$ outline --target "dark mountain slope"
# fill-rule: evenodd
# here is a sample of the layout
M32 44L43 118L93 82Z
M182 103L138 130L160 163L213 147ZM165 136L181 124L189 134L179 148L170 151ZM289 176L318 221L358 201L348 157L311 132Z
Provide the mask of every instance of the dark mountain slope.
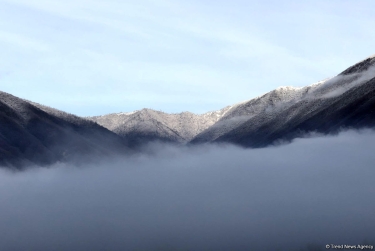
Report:
M307 95L313 89L312 85L307 87L300 88L286 87L280 87L259 97L232 106L224 116L219 119L217 123L198 134L194 138L190 143L200 143L211 142L223 135L240 126L245 122L251 119L256 123L262 123L265 118L274 116L281 110L291 106L298 100ZM262 118L261 114L266 114L263 120L258 118Z
M344 94L348 91L361 85L375 76L375 56L372 56L350 67L334 78L324 80L312 85L300 88L290 87L281 87L274 90L261 96L233 106L217 123L198 134L192 139L191 143L195 144L209 142L218 142L222 141L236 143L240 143L244 145L242 137L246 137L247 133L254 139L254 144L249 142L249 146L262 145L257 137L265 138L264 144L266 145L282 136L276 133L272 138L274 140L266 140L267 135L279 130L283 127L293 128L298 125L287 123L286 118L290 119L294 116L300 120L305 119L322 110L329 109L331 98L340 104L344 104L347 100ZM330 115L326 115L325 119L331 121ZM313 127L303 129L316 130ZM366 115L362 113L362 116L371 116L370 114ZM257 135L254 135L254 131L258 131ZM365 93L357 95L365 95ZM319 119L315 118L316 122ZM330 134L330 131L325 132Z
M350 67L341 73L340 75L346 75L355 73L359 73L363 72L367 70L371 67L375 65L375 55L372 56Z
M298 102L291 107L279 113L267 118L267 114L259 114L257 120L263 123L255 123L251 120L244 123L239 127L224 135L215 140L215 142L228 142L238 144L247 147L263 147L279 141L289 141L310 132L316 132L324 134L329 134L336 133L340 130L347 128L353 128L358 129L375 127L375 78L372 79L363 84L354 87L339 96L324 98L303 100Z
M78 161L86 156L105 156L115 151L126 151L126 145L123 139L113 133L91 121L86 120L73 115L67 116L68 114L62 112L58 114L49 113L45 106L45 111L30 103L6 93L0 91L0 164L19 168L23 166L32 164L43 165L47 165L59 161ZM55 112L59 110L51 109Z

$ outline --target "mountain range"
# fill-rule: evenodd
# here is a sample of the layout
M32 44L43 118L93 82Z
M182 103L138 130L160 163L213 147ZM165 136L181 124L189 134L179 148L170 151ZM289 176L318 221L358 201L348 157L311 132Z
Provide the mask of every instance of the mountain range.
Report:
M186 112L173 114L147 109L124 113L116 113L91 117L80 117L16 97L0 91L0 165L17 168L29 165L49 165L56 162L74 161L78 162L91 156L107 156L111 154L127 154L135 152L144 144L154 141L193 145L205 143L228 143L248 147L260 147L287 142L310 133L333 134L345 129L375 128L375 55L374 55L350 67L336 76L305 87L280 87L261 96L214 111L201 114Z

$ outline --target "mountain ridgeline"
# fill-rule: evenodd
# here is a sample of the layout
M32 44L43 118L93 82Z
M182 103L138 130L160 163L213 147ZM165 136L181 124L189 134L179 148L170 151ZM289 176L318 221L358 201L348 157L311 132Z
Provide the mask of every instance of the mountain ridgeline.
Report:
M333 134L345 129L375 128L375 55L350 67L335 77L302 88L280 87L259 97L214 111L201 114L195 114L188 112L173 114L147 109L125 113L119 113L83 118L0 92L0 165L19 168L29 165L49 165L53 163L71 161L77 162L91 156L108 156L112 154L127 154L138 151L142 145L154 141L193 145L205 143L228 143L248 147L260 147L287 142L310 133Z
M212 142L221 143L219 142L231 143L247 147L261 147L280 142L287 142L311 132L326 134L336 133L341 129L375 127L375 55L350 67L335 77L318 82L309 86L299 88L289 87L280 87L259 97L224 108L220 110L197 115L187 112L176 114L169 114L149 109L144 109L128 113L120 113L86 118L101 125L136 144L139 144L157 139L162 141L195 144Z
M6 166L16 168L20 168L33 165L44 166L59 162L72 162L79 163L82 161L88 161L93 156L107 156L115 152L119 152L124 153L129 152L126 141L118 135L91 121L54 109L21 99L6 93L0 91L0 166Z

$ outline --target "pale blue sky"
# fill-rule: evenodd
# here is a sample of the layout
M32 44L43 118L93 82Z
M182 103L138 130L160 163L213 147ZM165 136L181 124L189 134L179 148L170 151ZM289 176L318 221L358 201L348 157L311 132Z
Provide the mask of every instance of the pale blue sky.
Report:
M191 111L198 113L219 109L225 106L255 97L280 86L304 86L337 74L349 66L375 53L375 0L279 1L256 1L234 0L230 1L196 0L89 0L0 0L0 90L30 100L83 116L132 111L146 107L169 112Z

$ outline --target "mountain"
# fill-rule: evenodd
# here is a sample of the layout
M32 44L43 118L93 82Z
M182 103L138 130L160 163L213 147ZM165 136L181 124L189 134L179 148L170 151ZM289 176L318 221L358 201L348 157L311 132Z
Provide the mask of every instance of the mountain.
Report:
M119 113L83 118L29 101L18 98L8 93L0 92L0 166L7 166L21 168L27 165L48 165L58 162L70 162L89 161L92 156L100 157L115 154L126 154L138 149L137 147L154 140L178 144L227 143L248 147L260 147L287 142L310 133L333 134L348 128L375 128L375 55L350 67L335 77L304 87L280 87L261 96L219 110L201 114L186 113L170 114L150 109L144 109L128 113Z
M264 95L232 106L225 115L218 120L216 124L196 135L192 141L192 143L201 143L213 141L225 134L240 126L247 121L256 119L261 114L266 114L269 116L273 116L281 110L293 104L296 100L300 99L316 85L312 85L304 88L280 87ZM258 122L262 124L262 121Z
M176 114L168 114L163 112L150 109L144 109L128 113L118 113L105 115L103 116L89 117L87 118L112 131L125 138L134 145L138 145L147 142L155 140L166 142L186 143L199 133L215 124L227 111L231 107L226 107L218 111L210 112L203 114L195 114L188 112L184 112Z
M145 109L128 113L119 113L87 118L127 139L134 144L139 144L155 140L170 142L195 144L213 142L223 142L236 144L248 147L261 147L282 141L289 141L310 132L317 132L325 134L334 133L344 128L354 128L373 127L373 108L372 99L373 79L375 75L375 56L372 56L350 67L335 77L321 81L305 87L280 87L259 97L214 111L203 114L195 114L187 112L176 114L169 114L149 109Z
M7 166L17 168L21 168L28 165L48 165L60 161L78 161L83 160L93 154L99 156L106 156L114 151L126 152L127 148L125 140L114 133L106 129L91 121L51 108L18 98L5 92L0 92L0 166Z
M337 76L303 88L281 87L262 96L236 106L220 119L216 124L197 135L191 142L195 143L212 142L223 142L232 143L248 147L262 147L279 142L288 141L312 132L327 134L335 133L346 128L373 128L375 124L375 55L352 66ZM238 119L241 121L232 123Z

